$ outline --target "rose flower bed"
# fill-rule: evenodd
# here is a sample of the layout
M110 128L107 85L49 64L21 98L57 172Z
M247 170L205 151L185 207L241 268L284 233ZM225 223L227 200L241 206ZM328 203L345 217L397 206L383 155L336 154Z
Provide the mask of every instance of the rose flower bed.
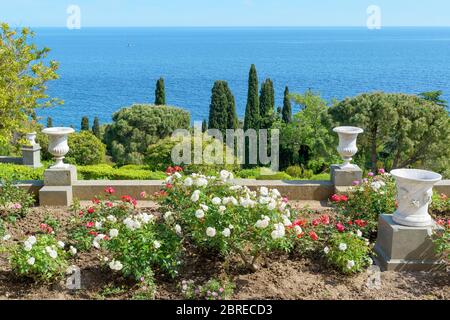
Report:
M149 196L142 192L140 200L152 198L156 204L151 210L137 207L138 201L129 196L116 195L114 188L106 188L104 197L95 197L88 206L75 203L69 212L59 208L49 212L39 207L13 223L4 215L0 246L0 296L28 297L24 292L44 298L53 297L55 284L60 283L56 292L66 298L187 299L219 300L223 299L294 298L386 298L385 294L371 289L366 283L369 277L366 271L372 264L373 235L376 230L375 220L379 211L392 205L387 174L371 178L358 184L353 194L335 195L330 200L336 204L336 211L295 210L286 198L275 189L262 187L254 191L232 183L233 175L225 170L217 176L206 176L199 174L184 175L180 167L168 168L166 184L159 193ZM392 297L405 298L431 294L436 298L446 298L441 294L444 274L428 275L433 285L418 288L412 293L400 288L414 286L416 274L410 278L390 272L382 290L389 289ZM76 269L81 268L81 289L73 291L65 287L65 273ZM448 245L448 233L436 243L444 252ZM312 284L316 289L308 289Z

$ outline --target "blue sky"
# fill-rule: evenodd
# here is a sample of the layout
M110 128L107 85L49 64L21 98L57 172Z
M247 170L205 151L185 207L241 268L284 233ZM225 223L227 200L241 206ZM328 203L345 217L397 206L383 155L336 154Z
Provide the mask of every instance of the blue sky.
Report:
M66 26L67 15L66 10L69 5L74 4L81 8L81 27L98 26L233 26L365 26L367 18L366 10L369 5L378 5L382 11L382 26L450 26L450 0L308 0L69 0L0 0L0 21L5 21L14 26L29 26L34 27L45 26L62 27Z

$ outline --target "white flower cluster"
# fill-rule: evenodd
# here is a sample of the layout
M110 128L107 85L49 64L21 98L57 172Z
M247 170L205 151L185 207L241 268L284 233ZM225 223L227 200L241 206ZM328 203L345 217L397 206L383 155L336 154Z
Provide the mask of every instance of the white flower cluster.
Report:
M133 231L139 229L144 225L154 221L155 220L155 216L150 214L150 215L144 212L134 216L127 217L127 218L123 220L123 222L126 226L128 229Z
M109 264L110 269L115 270L113 271L118 271L122 270L123 266L121 262L116 260L112 260Z
M378 181L375 181L371 183L371 187L375 192L379 192L381 188L385 186L386 185L385 182L384 182L380 180L376 180Z

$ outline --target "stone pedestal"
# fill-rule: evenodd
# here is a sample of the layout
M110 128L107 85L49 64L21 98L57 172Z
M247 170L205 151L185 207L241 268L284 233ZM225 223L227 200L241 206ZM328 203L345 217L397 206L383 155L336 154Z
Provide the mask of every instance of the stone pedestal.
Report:
M336 188L343 187L349 187L353 186L353 182L357 180L360 181L362 180L362 170L356 165L352 168L348 168L342 169L340 165L331 165L331 179Z
M431 271L441 269L445 269L445 264L442 260L435 252L435 247L432 241L432 237L433 231L442 229L435 224L427 227L409 227L396 224L393 220L391 215L380 215L379 219L378 236L376 244L374 249L376 254L376 262L383 271Z
M40 155L41 148L39 144L36 144L32 146L25 146L22 148L23 164L23 165L28 166L33 168L37 168L42 167L41 160L41 153Z
M77 180L77 172L76 167L71 165L66 169L47 169L44 173L44 186L39 192L39 198L41 206L70 206L73 202L73 192L72 187L73 183Z

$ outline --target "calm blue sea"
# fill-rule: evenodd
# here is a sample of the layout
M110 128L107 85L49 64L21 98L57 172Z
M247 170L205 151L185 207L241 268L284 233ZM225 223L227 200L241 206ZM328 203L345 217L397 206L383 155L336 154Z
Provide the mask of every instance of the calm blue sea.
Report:
M214 81L220 79L227 80L236 98L239 116L243 116L245 109L248 71L251 64L256 64L260 81L269 76L276 85L276 105L282 104L284 86L288 84L292 92L302 92L310 88L321 93L328 100L356 95L363 92L381 90L388 92L420 93L424 91L443 90L445 99L450 100L450 28L386 28L376 31L359 28L88 28L76 30L37 28L37 43L52 49L50 57L60 62L60 79L51 83L48 89L51 95L65 100L65 105L39 112L42 117L52 116L56 125L73 125L78 127L82 115L99 116L103 123L110 121L112 113L123 107L136 103L154 102L154 84L161 75L165 78L168 104L186 108L191 112L192 120L207 119L211 89Z

